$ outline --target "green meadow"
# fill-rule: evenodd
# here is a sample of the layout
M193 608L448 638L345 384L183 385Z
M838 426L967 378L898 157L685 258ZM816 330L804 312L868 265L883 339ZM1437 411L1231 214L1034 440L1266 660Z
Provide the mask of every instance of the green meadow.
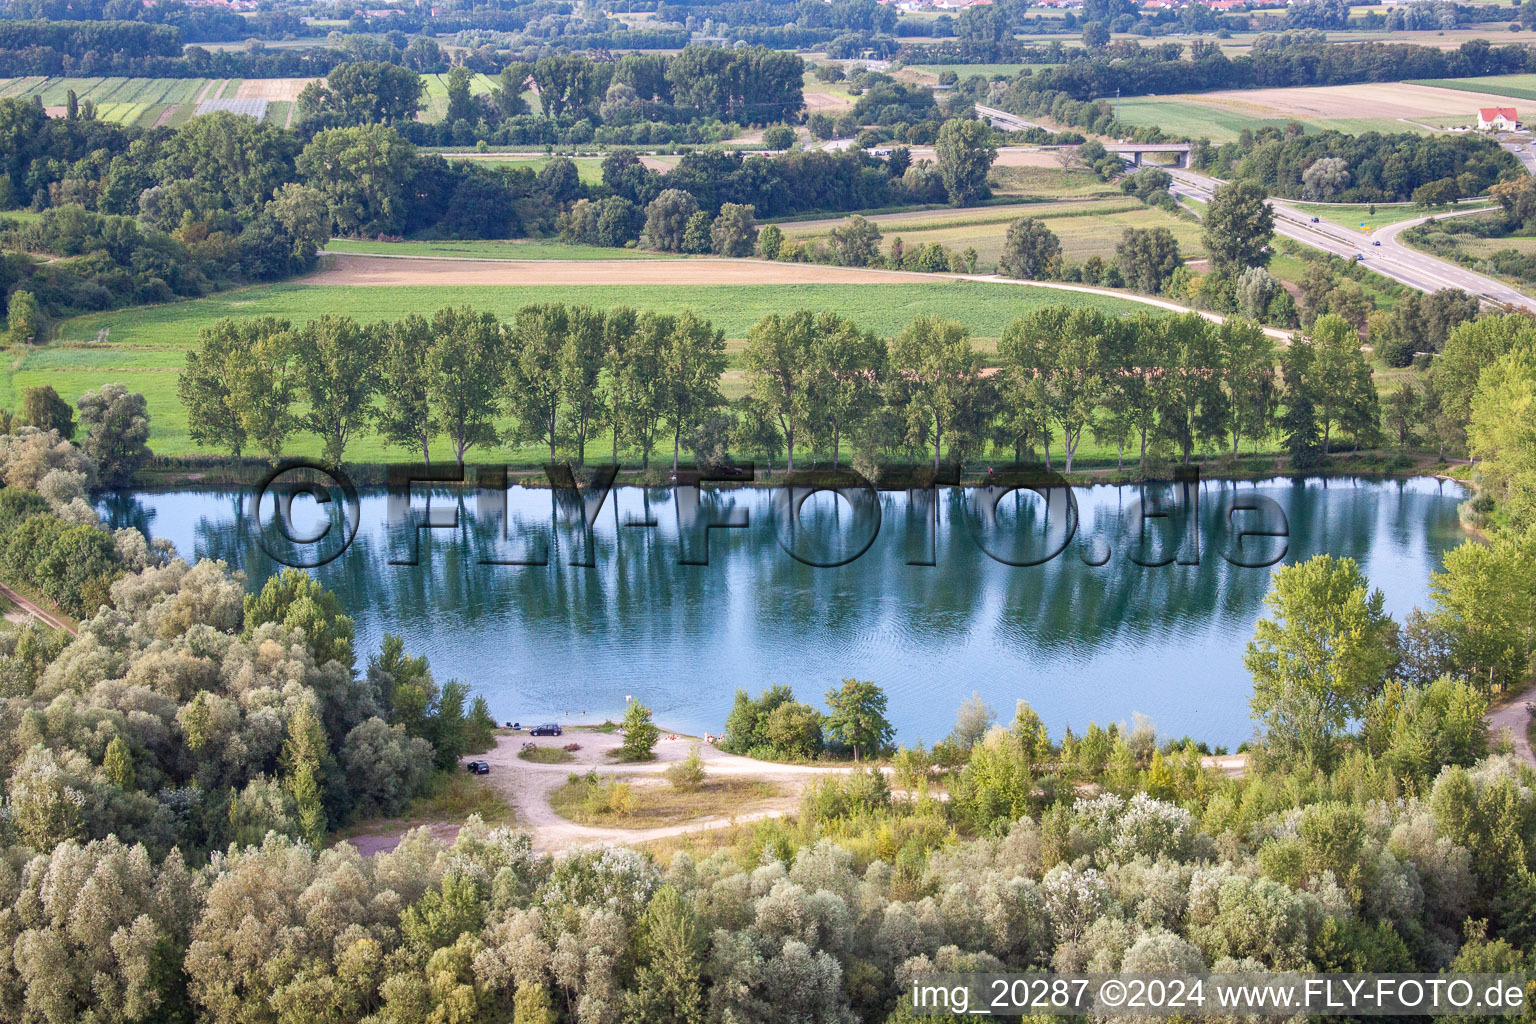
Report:
M893 336L920 314L940 315L966 323L983 351L995 351L995 340L1013 318L1046 305L1086 306L1123 314L1147 308L1118 298L999 283L940 280L857 284L741 286L422 286L418 287L320 286L290 283L234 290L196 300L86 315L63 322L52 345L14 354L0 374L0 404L15 409L25 388L47 384L72 403L86 390L115 381L146 395L152 419L151 448L160 455L184 455L203 451L191 441L175 386L188 349L196 345L199 329L221 318L272 315L299 322L333 312L367 321L397 318L413 312L427 315L446 305L472 305L508 317L525 304L555 301L608 308L622 306L673 314L691 309L725 331L732 363L721 384L728 398L745 393L746 382L734 363L750 324L769 314L803 308L836 310L878 334ZM401 457L370 435L348 448L349 460L376 461ZM294 435L289 452L295 455L318 455L318 446L306 435ZM92 341L103 327L110 330L106 345Z
M1458 91L1510 96L1536 100L1536 74L1515 74L1509 75L1453 79L1433 79L1411 80L1405 84L1428 86Z

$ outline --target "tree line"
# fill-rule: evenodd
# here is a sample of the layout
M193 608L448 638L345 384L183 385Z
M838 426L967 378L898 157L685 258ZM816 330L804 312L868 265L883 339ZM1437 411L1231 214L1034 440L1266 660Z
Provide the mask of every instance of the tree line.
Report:
M995 151L990 134L976 122L952 122L943 129L938 164L882 159L863 153L796 152L767 157L694 150L665 174L648 169L629 151L612 152L604 159L602 186L586 186L570 158L554 158L541 169L490 166L419 153L395 128L412 117L420 81L360 72L334 76L315 102L362 123L304 134L232 114L207 114L174 131L147 132L100 122L76 105L64 118L49 118L36 100L0 99L0 138L7 158L0 166L0 209L27 204L46 211L41 222L0 227L6 254L0 276L6 293L24 292L50 316L189 295L234 282L283 278L313 267L317 251L332 235L372 237L433 232L444 237L499 238L553 233L569 213L569 238L619 246L640 236L648 219L645 208L669 192L668 204L705 212L712 222L727 204L752 208L759 217L876 207L896 202L969 201L985 194L986 172ZM590 221L572 206L589 197L603 209Z
M391 445L429 461L434 443L444 440L461 466L471 449L529 445L585 463L591 449L604 449L612 461L633 452L646 468L657 449L670 446L674 470L685 451L699 464L726 465L733 453L803 465L806 450L836 469L846 458L875 478L885 463L963 463L990 451L1018 462L1061 455L1070 473L1085 437L1115 448L1120 468L1129 449L1143 474L1155 460L1266 445L1279 429L1298 465L1316 464L1346 436L1355 445L1374 443L1379 417L1376 394L1354 327L1336 317L1321 317L1284 352L1282 387L1274 341L1255 323L1234 318L1218 325L1197 314L1116 317L1089 309L1050 307L1018 318L1004 332L991 370L961 324L925 315L887 342L832 311L768 316L750 327L741 359L752 393L727 404L718 385L727 363L723 333L689 312L677 316L557 305L526 306L507 321L468 307L370 325L331 315L299 326L272 317L221 321L203 330L177 385L194 441L238 455L250 449L277 460L296 431L315 435L329 461L340 462L352 440L371 429Z
M1234 143L1198 147L1192 155L1194 165L1220 176L1252 180L1272 196L1349 203L1412 201L1432 206L1446 205L1462 198L1480 195L1503 178L1525 173L1513 156L1492 139L1474 134L1421 136L1410 133L1349 135L1332 130L1309 136L1297 125L1286 129L1266 128L1244 136Z

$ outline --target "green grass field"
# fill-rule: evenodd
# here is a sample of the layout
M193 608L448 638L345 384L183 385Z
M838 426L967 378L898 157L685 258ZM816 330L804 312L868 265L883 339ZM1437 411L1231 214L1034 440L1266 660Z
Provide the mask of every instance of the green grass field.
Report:
M1410 204L1384 204L1375 206L1373 213L1370 205L1295 203L1294 207L1304 213L1318 217L1323 221L1358 230L1372 231L1383 226L1427 215L1431 211L1424 207Z
M1082 167L1036 167L994 166L988 180L996 196L1026 199L1084 199L1110 197L1123 195L1117 185L1105 182L1092 171Z
M991 271L997 266L1009 223L1025 215L1043 220L1059 236L1065 261L1078 264L1093 256L1111 260L1126 228L1165 227L1172 231L1185 255L1203 255L1199 224L1123 198L1109 200L974 208L949 212L938 211L870 217L883 231L882 247L888 249L893 238L900 236L907 247L937 242L953 250L977 249L980 270ZM783 224L785 233L799 239L825 239L830 229L842 219Z
M467 151L443 151L446 159L475 161L496 166L528 167L537 172L554 159L542 154L532 156L519 154ZM588 185L598 185L602 183L602 157L573 157L580 181Z
M565 244L543 239L376 242L369 240L333 239L325 246L329 251L366 254L533 260L598 260L678 258L674 255L645 250Z
M1453 79L1433 79L1411 80L1405 84L1428 86L1466 92L1497 94L1536 100L1536 74L1516 74L1511 75Z
M440 121L446 113L448 100L448 76L444 74L421 74L424 87L422 120L429 122ZM472 95L489 94L497 88L497 80L484 74L475 74L471 81L470 90Z
M945 281L761 286L371 287L315 286L293 283L234 290L198 300L88 315L63 322L52 345L19 354L0 369L0 405L15 409L25 388L47 384L70 401L103 383L118 382L146 396L152 420L151 448L161 455L181 455L201 451L188 437L185 416L176 394L177 377L201 327L221 318L272 315L300 322L331 312L368 321L397 318L411 312L426 314L447 305L474 305L506 317L528 303L561 301L605 307L628 306L672 314L691 309L726 331L733 360L751 323L771 313L804 308L836 310L881 335L894 335L919 314L935 314L963 321L979 340L978 348L989 352L1008 321L1046 305L1086 306L1123 314L1147 308L1129 300L999 283ZM348 459L373 462L400 456L369 435L348 449ZM731 398L746 391L740 370L729 369L721 386ZM318 455L313 438L296 434L289 453L296 455ZM102 327L110 328L110 342L102 347L90 342ZM446 446L434 457L448 457Z

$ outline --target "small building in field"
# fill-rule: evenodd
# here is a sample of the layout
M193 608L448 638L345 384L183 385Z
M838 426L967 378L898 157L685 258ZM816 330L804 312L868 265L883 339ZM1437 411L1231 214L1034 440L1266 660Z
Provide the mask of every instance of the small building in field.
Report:
M1485 131L1491 130L1506 131L1517 130L1520 126L1516 109L1511 107L1494 107L1492 108L1480 108L1478 112L1478 129Z

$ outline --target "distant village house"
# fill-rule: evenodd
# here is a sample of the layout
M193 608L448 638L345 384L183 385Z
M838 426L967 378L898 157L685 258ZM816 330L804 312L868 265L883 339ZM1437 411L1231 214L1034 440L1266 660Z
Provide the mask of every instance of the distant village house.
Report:
M1514 131L1520 128L1516 108L1500 107L1480 108L1478 114L1478 130Z

